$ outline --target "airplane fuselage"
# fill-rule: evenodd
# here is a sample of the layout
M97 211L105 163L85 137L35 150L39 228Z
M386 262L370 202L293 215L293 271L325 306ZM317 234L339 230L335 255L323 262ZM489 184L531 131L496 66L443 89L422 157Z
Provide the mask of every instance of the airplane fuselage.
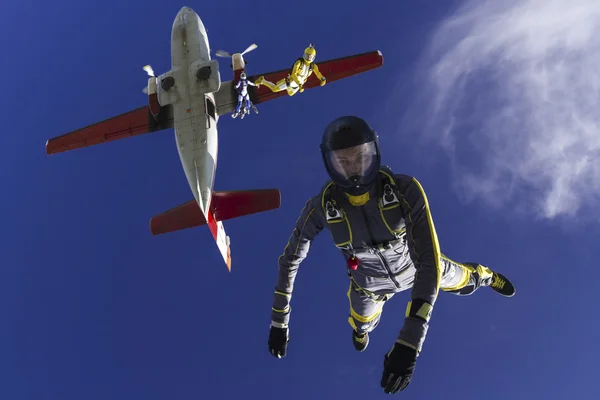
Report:
M198 78L198 65L210 61L210 50L206 30L199 16L191 8L183 7L177 15L173 23L171 41L171 58L172 68L169 74L174 80L174 84L169 90L169 101L173 108L174 126L176 143L184 171L191 189L200 208L206 216L210 205L217 160L218 144L217 124L218 116L214 110L214 95Z

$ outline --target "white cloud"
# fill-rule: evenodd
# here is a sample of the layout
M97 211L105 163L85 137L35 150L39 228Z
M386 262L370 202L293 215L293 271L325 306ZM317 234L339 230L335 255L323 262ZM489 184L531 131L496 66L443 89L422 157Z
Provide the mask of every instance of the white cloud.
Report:
M424 118L418 128L425 129L426 139L438 142L448 152L457 183L457 190L468 200L483 199L491 206L535 209L538 216L549 218L574 215L581 209L597 205L600 197L600 1L596 0L485 0L471 0L464 3L452 16L441 23L432 35L418 67L417 93L421 94L405 120L414 122L413 117L418 114Z

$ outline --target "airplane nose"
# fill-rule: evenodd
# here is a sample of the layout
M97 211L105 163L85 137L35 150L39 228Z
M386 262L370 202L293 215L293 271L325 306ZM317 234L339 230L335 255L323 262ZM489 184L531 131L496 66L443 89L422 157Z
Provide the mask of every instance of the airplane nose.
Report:
M186 6L181 8L178 13L175 19L175 25L185 25L189 26L195 24L199 27L198 28L203 35L206 35L206 30L204 25L197 13L191 8Z
M196 14L195 13L190 7L182 7L179 11L177 16L183 18L184 15Z
M179 10L178 14L177 14L173 24L175 28L175 26L185 26L189 24L189 22L193 21L193 15L195 14L193 10L188 7L184 7Z

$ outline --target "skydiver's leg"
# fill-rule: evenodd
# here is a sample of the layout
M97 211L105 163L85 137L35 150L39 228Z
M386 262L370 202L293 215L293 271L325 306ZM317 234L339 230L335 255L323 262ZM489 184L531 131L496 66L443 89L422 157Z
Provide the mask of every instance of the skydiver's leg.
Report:
M286 80L285 81L285 89L290 97L291 96L292 96L299 90L299 86L298 85L295 81L290 78Z
M288 86L286 90L289 96L293 96L296 92L297 94L298 89L297 87L295 88L291 86Z
M263 85L269 88L271 91L276 92L283 90L284 89L277 89L277 84L273 84L273 83L265 79L264 76L260 76L254 83L257 85Z
M390 299L393 295L392 293L386 295L376 296L358 288L351 282L347 294L349 300L350 310L348 321L353 329L353 342L356 350L361 351L365 350L368 344L368 333L373 331L379 324L383 307L386 301Z
M259 113L256 107L252 102L251 100L248 100L249 104L252 108L257 115Z
M248 94L247 93L244 97L245 108L248 113L250 112L250 99Z
M289 89L290 83L288 78L283 78L276 83L274 88L273 91L276 92L284 91L284 90L288 91L288 95L289 93Z
M234 112L234 114L238 114L241 108L243 99L245 97L240 94L238 94L238 103Z
M490 286L499 293L505 296L510 296L514 295L514 286L504 276L495 272L483 265L475 263L459 263L450 259L442 254L443 275L440 282L440 289L453 294L461 296L469 295L473 293L481 287Z
M440 281L440 289L450 293L463 296L472 294L475 291L481 286L482 280L475 275L476 269L468 265L457 263L442 255L441 262L442 262L443 274ZM481 272L484 272L484 279L487 275L483 269Z

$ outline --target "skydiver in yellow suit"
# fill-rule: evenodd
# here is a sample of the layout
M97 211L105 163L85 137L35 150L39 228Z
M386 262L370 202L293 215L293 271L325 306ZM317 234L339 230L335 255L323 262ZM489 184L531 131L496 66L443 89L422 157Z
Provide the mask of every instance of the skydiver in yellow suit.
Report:
M256 86L264 85L274 92L279 92L287 89L288 96L292 96L297 92L303 92L304 90L303 86L313 72L321 82L320 85L322 86L326 84L326 79L319 70L317 65L314 61L316 57L316 51L312 43L304 50L304 55L295 62L288 77L280 80L274 84L272 82L265 80L264 76L260 76L255 82Z

